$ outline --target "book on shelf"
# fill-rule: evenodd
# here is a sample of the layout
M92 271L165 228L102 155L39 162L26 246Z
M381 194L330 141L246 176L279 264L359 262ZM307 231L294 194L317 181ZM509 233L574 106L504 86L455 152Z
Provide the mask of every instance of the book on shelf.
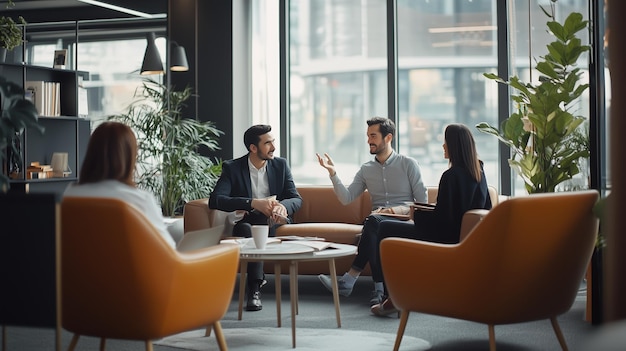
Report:
M60 116L60 92L61 88L59 82L37 81L26 81L24 89L27 91L27 95L32 98L32 100L40 116Z
M45 86L44 81L25 81L25 90L29 91L31 92L32 100L39 114L42 115L44 112L44 106Z
M26 171L27 179L45 179L53 177L53 169L51 165L40 165L39 162L32 162L30 166L27 167Z

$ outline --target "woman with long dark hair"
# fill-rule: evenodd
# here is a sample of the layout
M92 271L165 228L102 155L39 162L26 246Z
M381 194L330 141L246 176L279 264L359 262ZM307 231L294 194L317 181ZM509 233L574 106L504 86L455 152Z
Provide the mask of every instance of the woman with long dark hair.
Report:
M445 128L443 149L445 158L449 160L449 167L442 175L439 183L437 201L434 207L428 210L413 210L413 222L383 221L379 227L379 243L386 237L401 237L432 242L452 244L459 242L462 218L465 212L471 209L491 209L492 205L483 168L483 163L478 158L474 139L469 129L464 124L450 124ZM371 307L371 311L376 315L382 316L398 312L389 298L388 298L381 303Z
M144 190L137 188L133 179L137 155L137 142L135 134L127 125L117 122L103 122L93 132L89 141L84 161L80 171L79 183L71 186L64 192L64 197L86 197L115 198L125 201L138 209L151 222L161 235L172 248L176 248L176 243L165 225L161 210L152 194Z

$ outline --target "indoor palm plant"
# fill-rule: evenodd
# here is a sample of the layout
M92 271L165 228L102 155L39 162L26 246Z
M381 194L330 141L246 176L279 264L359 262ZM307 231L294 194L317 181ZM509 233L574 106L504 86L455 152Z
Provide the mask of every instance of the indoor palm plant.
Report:
M108 117L112 120L117 120L130 126L138 138L137 183L139 187L152 192L160 202L164 216L173 216L180 213L183 205L190 200L208 197L221 173L221 161L213 160L200 154L200 149L204 148L208 151L219 150L218 139L222 132L214 127L211 121L203 122L193 118L183 118L184 103L192 94L190 87L180 91L176 91L154 80L147 78L135 94L135 100L125 113Z
M8 163L15 163L21 167L22 163L21 151L18 145L15 141L19 139L26 128L31 128L43 133L44 128L38 123L38 116L36 108L32 102L24 98L24 91L21 86L13 82L9 81L4 77L0 75L0 104L1 108L0 123L0 165L5 166L7 169L0 172L0 192L7 191L10 185L8 175L4 173L8 171Z
M576 33L587 28L588 23L580 13L571 13L562 24L556 21L553 3L551 11L542 10L551 19L546 23L555 40L547 45L548 53L538 60L535 68L540 74L538 83L524 83L516 75L506 81L491 73L483 74L488 78L510 86L518 92L511 95L518 110L502 123L499 130L485 122L479 123L476 127L482 132L494 135L512 149L512 155L509 164L522 178L529 193L554 192L557 186L580 172L580 160L589 157L589 146L586 118L575 114L576 102L589 85L580 83L582 71L576 67L577 61L581 55L591 48L587 45L583 45Z

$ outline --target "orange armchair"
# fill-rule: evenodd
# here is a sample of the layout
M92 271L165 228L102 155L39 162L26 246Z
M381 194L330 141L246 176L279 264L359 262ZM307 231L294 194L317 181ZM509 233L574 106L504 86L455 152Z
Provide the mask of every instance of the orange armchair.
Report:
M115 199L91 198L65 198L62 203L61 237L62 263L62 327L74 333L69 349L73 351L80 335L100 336L103 351L106 338L145 340L147 350L152 350L152 340L200 327L213 327L221 350L227 349L219 321L226 312L232 297L239 260L239 247L235 245L222 245L181 253L174 250L156 233L154 228L138 210L122 201Z
M558 324L556 317L570 309L575 299L593 250L599 222L591 211L598 198L596 191L573 192L534 195L507 200L495 207L484 217L460 244L447 245L397 238L386 238L381 243L381 259L386 284L391 298L401 314L394 350L398 350L407 324L409 313L414 311L488 324L490 350L496 350L494 326L544 319L550 319L562 349L567 351L567 346Z

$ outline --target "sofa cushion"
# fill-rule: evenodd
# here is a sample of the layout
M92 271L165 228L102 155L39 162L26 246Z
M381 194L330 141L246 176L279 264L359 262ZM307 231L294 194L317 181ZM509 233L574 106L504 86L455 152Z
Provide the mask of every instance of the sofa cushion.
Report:
M369 194L366 192L360 196L348 205L344 205L340 203L331 186L301 186L297 188L303 200L302 207L293 215L294 223L341 223L362 224L366 217L371 211L371 202Z

